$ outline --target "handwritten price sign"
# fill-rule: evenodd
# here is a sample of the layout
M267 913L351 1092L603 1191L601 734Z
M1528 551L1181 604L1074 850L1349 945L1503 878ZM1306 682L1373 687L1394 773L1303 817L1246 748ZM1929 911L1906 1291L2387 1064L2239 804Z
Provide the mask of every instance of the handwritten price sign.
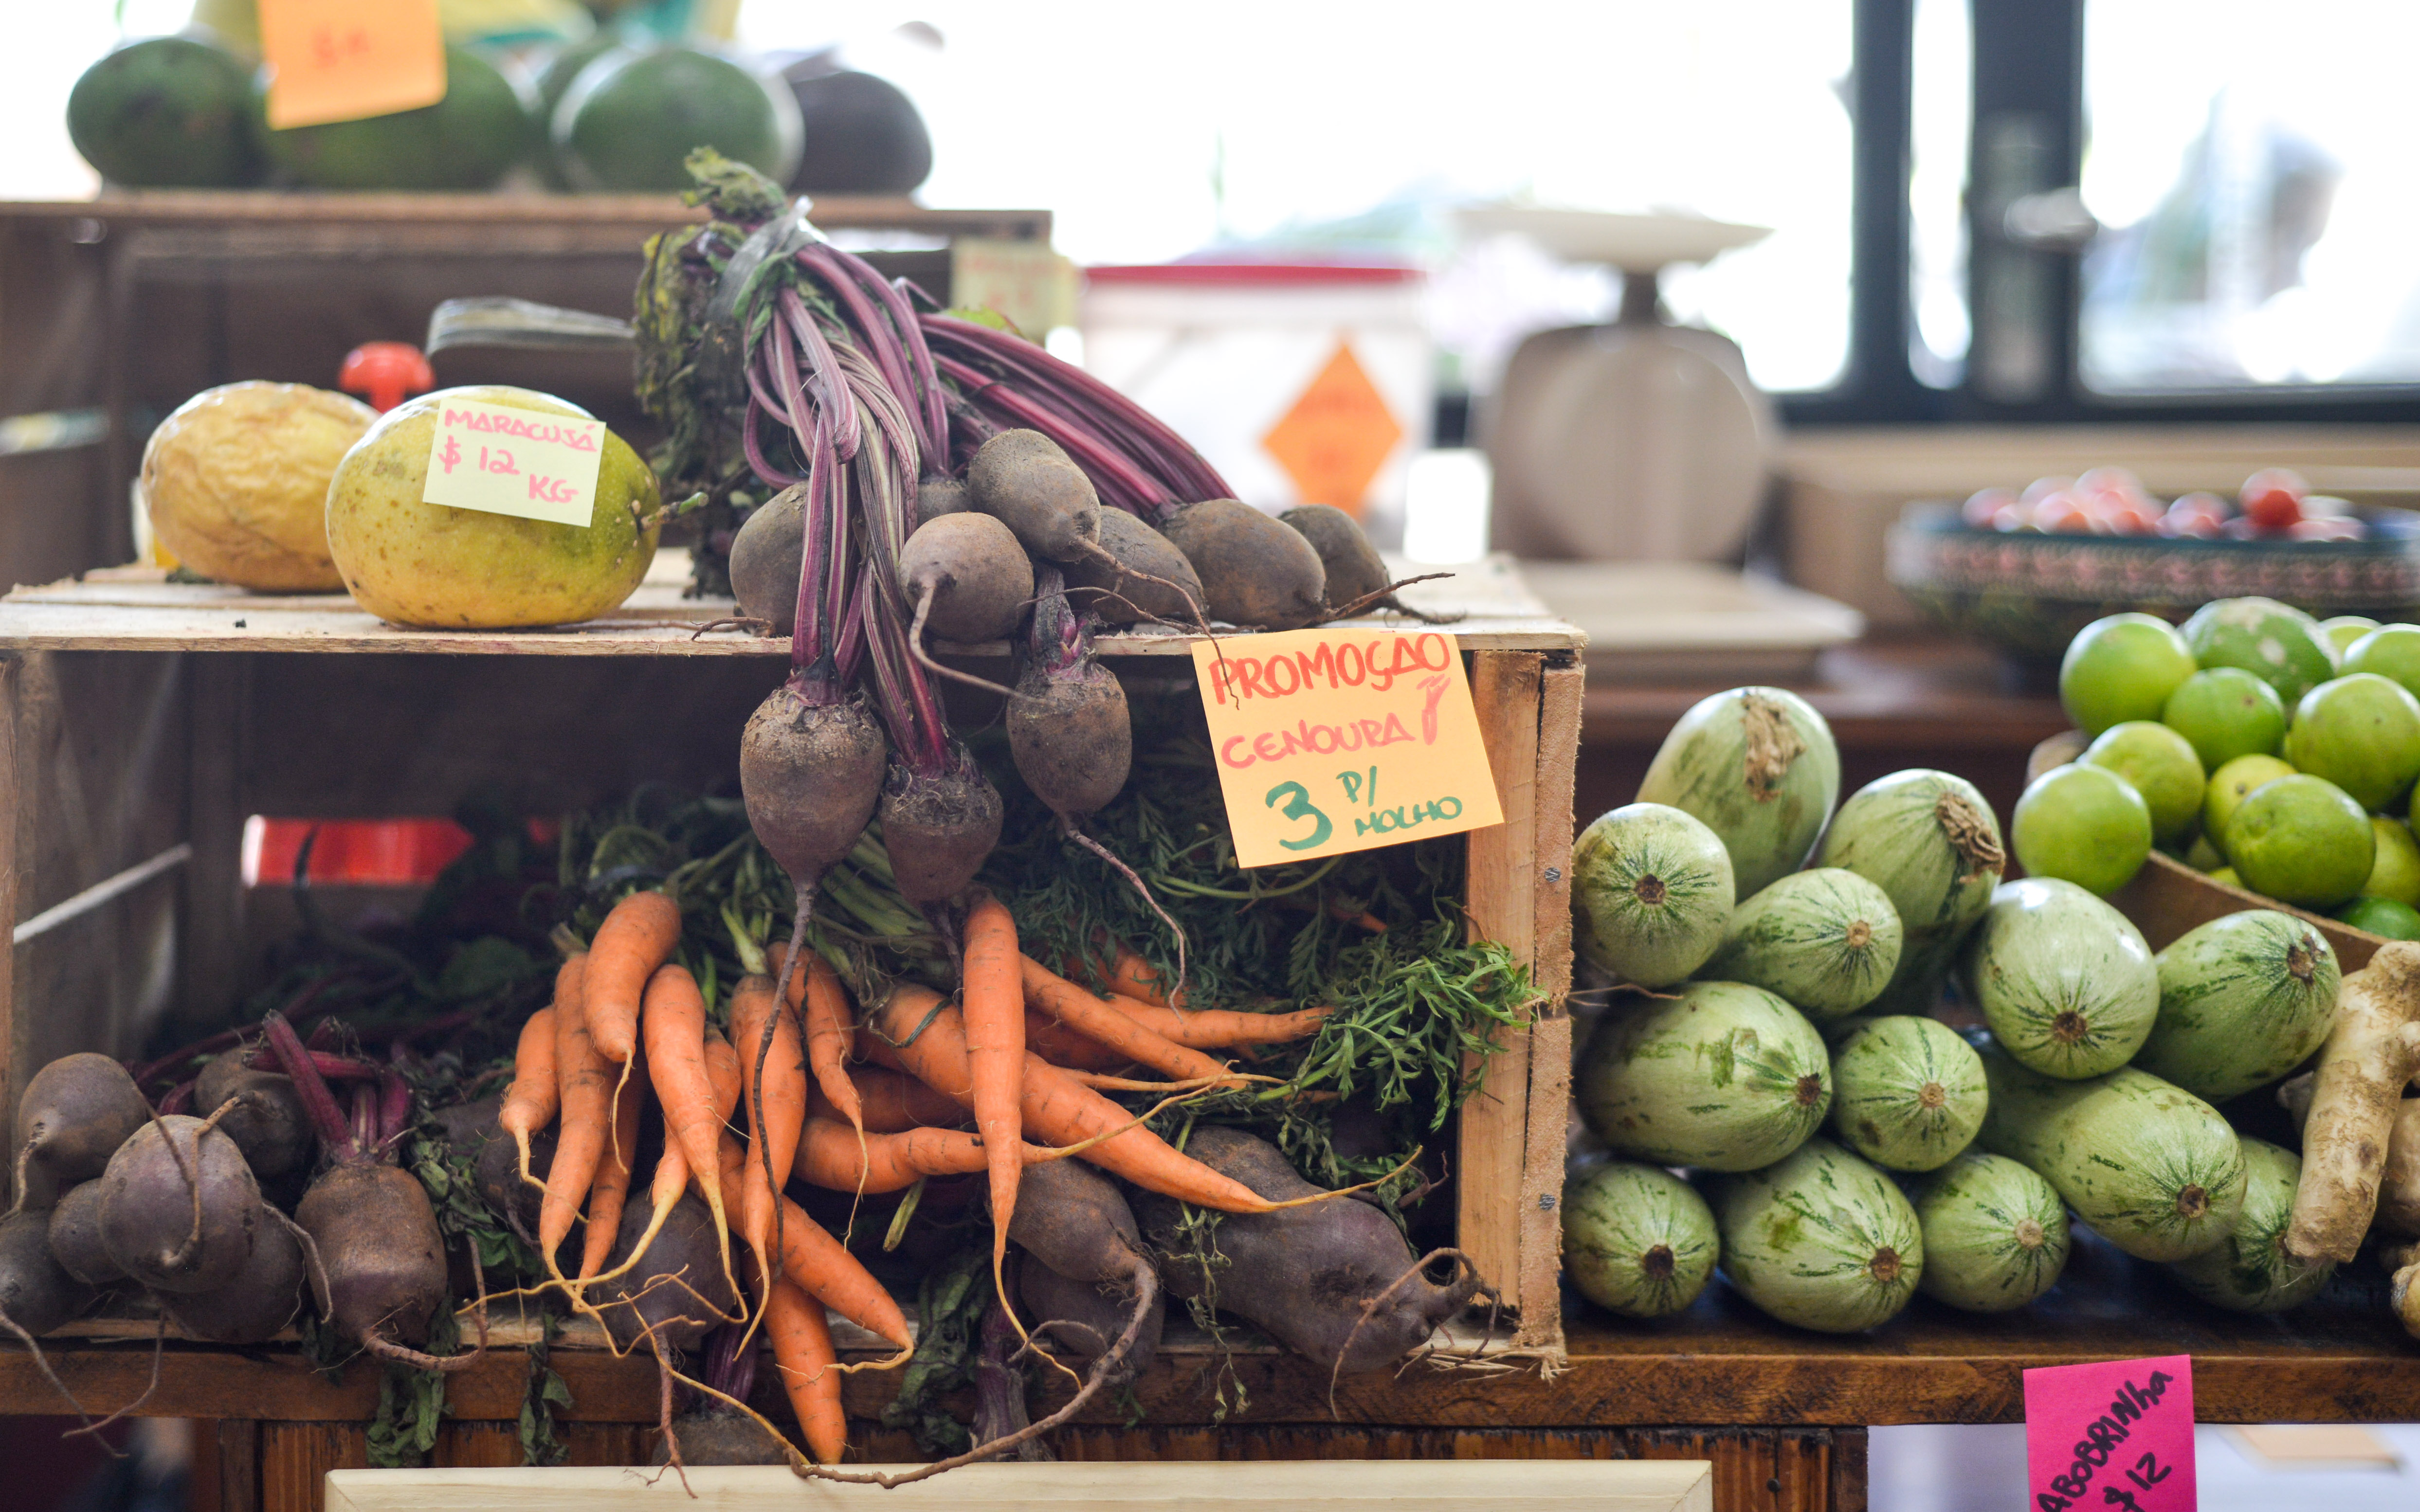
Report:
M1434 632L1402 634L1357 629L1308 630L1233 638L1191 647L1238 862L1248 868L1304 860L1495 825L1502 815L1455 637Z
M270 127L279 130L380 116L435 104L446 94L447 77L438 0L257 0L263 56L270 69L266 115Z
M2197 1505L2191 1357L2181 1355L2025 1370L2024 1374L2028 1468L2027 1506L2033 1512L2115 1508L2122 1512L2193 1512Z
M603 422L517 409L488 403L443 400L433 435L423 498L427 502L585 528L590 527L606 427Z

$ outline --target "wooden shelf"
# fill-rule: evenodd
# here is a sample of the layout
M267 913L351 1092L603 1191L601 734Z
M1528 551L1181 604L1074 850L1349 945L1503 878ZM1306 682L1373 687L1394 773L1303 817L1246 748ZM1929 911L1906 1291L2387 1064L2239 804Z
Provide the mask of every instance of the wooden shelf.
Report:
M0 221L70 223L85 220L129 227L385 225L444 226L603 225L620 234L632 225L653 229L705 217L675 194L552 193L537 192L471 193L363 192L114 190L88 200L0 201ZM1052 212L1040 209L966 209L927 208L906 196L829 195L813 197L810 213L819 228L902 230L936 236L971 236L1047 240Z
M639 590L611 617L566 627L525 631L437 631L408 629L380 622L344 594L269 595L214 584L169 583L159 568L116 568L41 587L20 587L0 600L0 651L244 652L543 656L740 656L786 657L790 641L731 629L698 632L695 626L737 612L731 600L683 598L686 553L667 553ZM1405 601L1429 612L1465 616L1448 627L1466 651L1577 651L1585 641L1574 626L1555 618L1522 585L1509 562L1497 558L1404 591ZM1099 654L1117 656L1186 655L1195 636L1155 626L1097 637ZM939 648L970 657L1006 656L1005 642ZM1411 624L1400 616L1373 616L1349 623L1384 630Z

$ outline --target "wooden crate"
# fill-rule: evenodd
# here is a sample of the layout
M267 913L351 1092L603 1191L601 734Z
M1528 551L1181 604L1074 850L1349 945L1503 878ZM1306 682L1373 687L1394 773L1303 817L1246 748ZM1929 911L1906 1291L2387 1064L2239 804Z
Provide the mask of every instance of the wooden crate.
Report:
M164 580L132 569L12 594L0 606L0 783L14 798L0 808L0 894L14 919L46 926L20 945L0 1001L0 1082L11 1106L28 1075L54 1057L82 1048L128 1055L163 1016L214 1026L256 981L263 909L239 884L245 817L350 818L443 813L481 784L535 814L593 805L651 779L700 788L734 777L737 732L783 668L787 643L687 628L719 610L678 595L675 573L650 581L613 618L557 632L420 633L384 626L339 594L275 597ZM1468 912L1476 927L1530 965L1545 999L1527 1030L1506 1030L1482 1090L1461 1114L1455 1158L1458 1241L1517 1314L1516 1347L1551 1354L1560 1344L1557 1259L1569 1060L1569 842L1581 686L1574 631L1545 615L1501 563L1430 587L1429 606L1468 614L1458 626L1507 823L1469 837ZM1105 656L1184 671L1187 637L1163 632L1102 637Z

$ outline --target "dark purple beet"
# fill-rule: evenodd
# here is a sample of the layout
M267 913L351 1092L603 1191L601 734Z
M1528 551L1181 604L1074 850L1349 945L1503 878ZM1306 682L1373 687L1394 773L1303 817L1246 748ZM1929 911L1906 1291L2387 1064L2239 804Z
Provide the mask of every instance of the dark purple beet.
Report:
M1190 625L1202 599L1202 584L1190 562L1153 527L1122 510L1104 506L1098 510L1095 535L1106 557L1086 554L1064 567L1072 602L1109 627L1125 627L1148 615Z
M1125 691L1115 675L1094 660L1090 636L1063 588L1058 568L1043 569L1016 696L1009 703L1005 720L1015 765L1034 795L1072 825L1110 803L1125 784L1131 766L1132 727Z
M268 1180L302 1167L312 1152L312 1136L307 1119L289 1076L246 1067L242 1053L230 1053L215 1058L196 1078L194 1107L205 1118L233 1100L237 1104L220 1117L219 1127L241 1150L256 1178Z
M810 886L830 867L849 853L872 814L883 785L886 746L881 730L858 696L823 705L810 703L786 683L768 695L750 719L743 733L738 768L747 812L757 838L786 874Z
M953 748L954 760L938 775L925 777L895 764L883 787L879 810L885 845L900 896L918 908L955 898L971 883L997 842L1004 815L999 794L963 748Z
M1035 589L1032 564L1008 526L990 515L970 512L947 515L923 524L907 541L899 559L899 579L911 607L930 593L930 609L923 609L925 639L968 643L994 640L1011 634Z
M151 1110L125 1068L108 1056L79 1052L50 1062L31 1077L18 1106L16 1119L15 1206L47 1209L65 1188L100 1176L121 1144L148 1120Z
M126 1273L108 1253L101 1233L101 1210L104 1185L98 1178L68 1189L49 1215L47 1234L52 1254L70 1275L88 1285L101 1288L126 1279Z
M1030 1258L1019 1270L1017 1288L1026 1325L1090 1362L1108 1352L1133 1317L1135 1297L1131 1288L1113 1283L1094 1283L1072 1280ZM1165 1296L1155 1292L1140 1335L1125 1358L1107 1376L1106 1384L1113 1386L1133 1381L1149 1368L1164 1330Z
M805 485L794 485L754 510L734 536L729 557L729 575L740 614L771 621L770 635L783 638L792 634L803 552L802 514Z
M190 1337L214 1343L236 1345L263 1343L292 1323L302 1310L307 1275L303 1248L290 1230L273 1219L256 1234L251 1256L236 1277L218 1290L197 1294L153 1293L163 1312Z
M710 1211L693 1191L681 1196L636 1265L620 1275L592 1284L587 1292L618 1345L627 1349L639 1343L649 1331L667 1352L692 1349L739 1307L723 1271ZM646 1194L634 1192L626 1207L606 1273L619 1270L654 1218L653 1204Z
M62 1269L51 1252L47 1242L48 1213L23 1210L0 1219L0 1314L27 1334L38 1335L47 1333L80 1314L93 1301L93 1290Z
M446 1270L441 1236L424 1188L416 1178L397 1167L380 1164L342 1164L331 1167L316 1180L296 1210L296 1221L312 1238L329 1279L331 1317L343 1335L367 1343L376 1338L415 1348L425 1342L432 1317L445 1300Z
M199 1119L173 1114L145 1124L121 1145L102 1174L101 1233L109 1255L129 1277L154 1290L195 1293L216 1289L234 1278L248 1259L256 1231L270 1223L254 1175L231 1137ZM200 1200L198 1233L194 1201L197 1181Z

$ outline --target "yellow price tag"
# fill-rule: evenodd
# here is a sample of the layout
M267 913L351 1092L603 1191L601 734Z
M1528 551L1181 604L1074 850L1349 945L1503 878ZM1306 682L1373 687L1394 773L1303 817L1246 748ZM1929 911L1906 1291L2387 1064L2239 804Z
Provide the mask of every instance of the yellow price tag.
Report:
M423 501L585 528L590 527L606 425L603 422L520 409L482 402L443 399L433 433L423 494Z
M436 104L446 93L447 74L438 0L257 0L261 49L270 71L265 113L270 128L280 130L375 116Z
M1503 819L1456 638L1437 632L1401 633L1357 627L1257 634L1191 646L1238 862L1248 869L1303 860L1492 826Z

